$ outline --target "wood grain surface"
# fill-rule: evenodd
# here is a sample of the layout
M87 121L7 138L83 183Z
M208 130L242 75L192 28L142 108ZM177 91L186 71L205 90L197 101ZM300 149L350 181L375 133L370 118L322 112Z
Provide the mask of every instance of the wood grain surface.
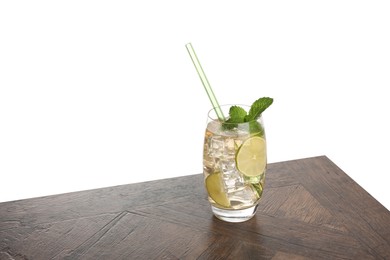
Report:
M0 259L185 259L386 259L390 259L390 212L379 203L325 156L269 164L264 194L255 217L244 223L225 223L213 217L206 195L201 174L57 195L10 202L0 203Z

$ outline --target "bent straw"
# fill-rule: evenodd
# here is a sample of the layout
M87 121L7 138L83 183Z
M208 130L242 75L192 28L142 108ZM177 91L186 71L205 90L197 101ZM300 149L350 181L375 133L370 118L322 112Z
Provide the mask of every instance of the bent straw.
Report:
M194 50L191 43L189 43L185 45L187 49L195 67L201 80L204 87L212 104L215 111L219 120L221 121L225 121L225 118L221 109L219 105L211 87L203 70L198 59Z

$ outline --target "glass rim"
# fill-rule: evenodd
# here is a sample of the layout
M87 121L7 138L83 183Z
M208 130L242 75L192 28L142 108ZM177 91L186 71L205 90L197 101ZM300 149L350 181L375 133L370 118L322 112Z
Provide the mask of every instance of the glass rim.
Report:
M225 114L226 118L228 118L228 113L231 106L239 106L245 109L247 113L248 113L251 106L246 104L223 104L219 106L221 109ZM219 119L215 110L215 108L211 108L207 113L207 116L208 120L217 122L221 122L221 120ZM231 125L229 124L236 125L241 125L250 123L250 122L262 120L262 114L259 118L247 122L237 123L232 123L224 122L224 124Z

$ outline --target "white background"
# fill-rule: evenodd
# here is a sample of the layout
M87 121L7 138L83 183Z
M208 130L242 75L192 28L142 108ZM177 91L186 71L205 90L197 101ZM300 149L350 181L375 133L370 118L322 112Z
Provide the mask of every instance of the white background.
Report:
M274 97L274 104L263 114L267 130L269 163L321 155L327 156L381 203L390 209L389 168L390 126L389 122L390 50L390 1L301 1L213 1L207 0L89 1L0 1L0 201L6 201L198 173L202 172L202 145L207 112L211 106L184 45L191 41L220 103L251 103L260 96Z

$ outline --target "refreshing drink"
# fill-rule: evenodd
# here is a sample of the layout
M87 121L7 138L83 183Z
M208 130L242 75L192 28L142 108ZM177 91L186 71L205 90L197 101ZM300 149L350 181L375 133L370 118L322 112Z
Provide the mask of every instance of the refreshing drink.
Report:
M238 120L234 112L229 112L230 116L227 120L221 121L213 116L215 110L210 110L204 141L203 165L205 185L214 215L223 220L231 222L241 222L249 219L255 214L258 203L262 195L265 178L267 160L266 151L266 143L264 127L261 114L245 123L243 119ZM229 107L221 106L222 111ZM232 106L233 111L239 106ZM235 119L242 123L234 123ZM245 111L240 106L238 110Z
M218 102L190 42L186 47L209 98L213 106L208 115L208 121L204 140L203 163L205 186L208 193L208 198L213 212L216 217L222 220L230 222L240 222L248 220L253 217L256 212L258 203L262 195L267 164L265 131L261 115L263 111L273 103L273 99L268 97L259 98L249 107L245 109L241 106L236 105L230 106L219 106ZM229 117L225 117L228 113Z

